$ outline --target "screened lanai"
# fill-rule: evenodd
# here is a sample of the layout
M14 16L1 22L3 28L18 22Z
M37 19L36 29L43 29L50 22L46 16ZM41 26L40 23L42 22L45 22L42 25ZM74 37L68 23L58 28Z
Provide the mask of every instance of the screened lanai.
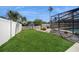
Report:
M57 14L53 16L51 16L51 26L52 32L56 33L57 34L65 37L69 37L73 35L77 35L78 37L79 33L79 8L75 8L77 9L70 10L62 13Z

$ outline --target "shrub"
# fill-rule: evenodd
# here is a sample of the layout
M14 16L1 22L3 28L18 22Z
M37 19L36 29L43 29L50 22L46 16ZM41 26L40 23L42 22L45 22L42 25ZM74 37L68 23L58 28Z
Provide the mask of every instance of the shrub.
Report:
M47 29L44 27L40 29L43 30L45 31Z
M74 33L75 35L79 35L79 33Z
M65 31L64 33L67 34L69 33Z
M48 25L47 28L50 28Z

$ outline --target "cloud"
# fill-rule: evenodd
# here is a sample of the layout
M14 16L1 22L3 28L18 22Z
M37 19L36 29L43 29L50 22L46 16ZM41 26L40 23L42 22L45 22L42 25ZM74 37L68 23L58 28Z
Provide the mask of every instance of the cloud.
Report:
M19 14L28 15L47 15L49 13L45 12L40 12L27 10L25 11L26 10L22 10L17 12L21 13Z
M30 16L33 15L38 15L38 13L33 11L19 11L19 13L25 16L30 15Z
M66 7L62 6L60 7L55 8L55 10L59 13L67 11L73 9L78 7L76 6L77 7L73 6L75 7L65 6Z
M25 6L19 6L15 7L15 10L17 10L25 8Z

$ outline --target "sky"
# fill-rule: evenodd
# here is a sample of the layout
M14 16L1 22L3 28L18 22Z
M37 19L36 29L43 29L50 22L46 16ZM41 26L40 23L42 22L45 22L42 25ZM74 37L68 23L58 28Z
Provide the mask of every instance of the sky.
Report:
M7 12L10 10L16 11L20 13L21 15L26 17L28 21L34 21L36 19L40 19L47 22L49 21L49 11L48 10L49 6L0 6L0 16L8 17L7 16ZM78 6L52 6L53 9L51 15L53 15L63 12L76 8L78 8Z

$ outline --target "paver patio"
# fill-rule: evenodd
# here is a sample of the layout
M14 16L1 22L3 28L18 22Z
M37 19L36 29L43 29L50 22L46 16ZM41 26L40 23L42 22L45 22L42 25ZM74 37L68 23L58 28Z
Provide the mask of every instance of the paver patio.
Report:
M75 43L72 47L71 47L65 52L79 52L79 43Z

